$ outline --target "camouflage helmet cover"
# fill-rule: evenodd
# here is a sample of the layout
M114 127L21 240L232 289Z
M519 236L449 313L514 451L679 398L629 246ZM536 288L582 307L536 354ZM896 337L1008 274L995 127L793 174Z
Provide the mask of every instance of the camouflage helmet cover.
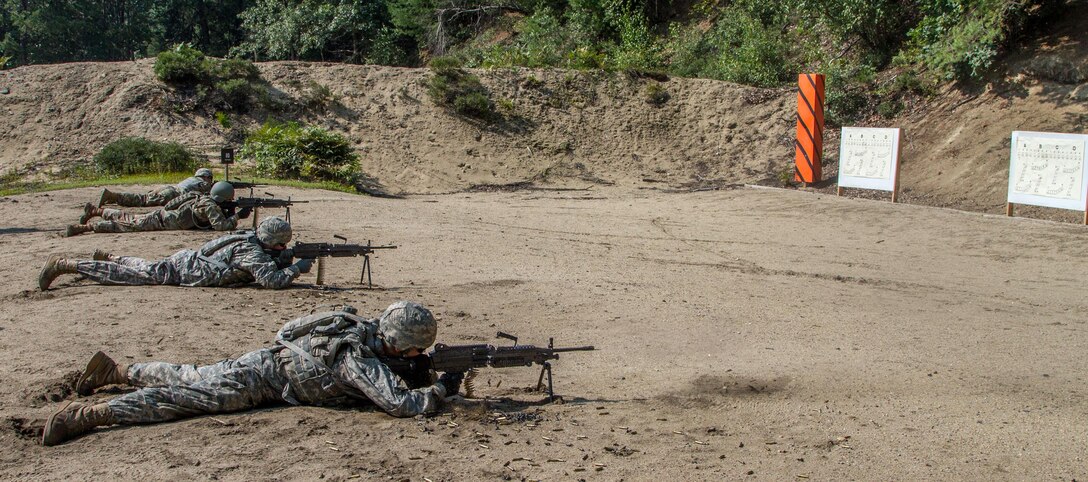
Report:
M264 246L270 247L282 244L286 245L292 239L292 229L290 224L281 217L265 217L256 228L256 236Z
M210 189L209 195L215 202L220 203L233 199L234 195L234 188L231 183L224 181L218 181Z
M399 301L389 306L379 320L379 332L390 346L399 351L407 351L413 348L425 349L434 343L437 333L437 322L429 310L420 304L409 301Z
M194 176L200 178L212 178L213 174L211 170L207 168L200 168L195 171Z

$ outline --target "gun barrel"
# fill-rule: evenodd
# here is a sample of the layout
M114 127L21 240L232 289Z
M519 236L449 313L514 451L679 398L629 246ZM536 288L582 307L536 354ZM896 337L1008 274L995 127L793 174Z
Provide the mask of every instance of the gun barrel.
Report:
M561 352L584 351L591 351L595 350L595 346L581 346L577 347L555 348L550 349L551 351L556 352Z

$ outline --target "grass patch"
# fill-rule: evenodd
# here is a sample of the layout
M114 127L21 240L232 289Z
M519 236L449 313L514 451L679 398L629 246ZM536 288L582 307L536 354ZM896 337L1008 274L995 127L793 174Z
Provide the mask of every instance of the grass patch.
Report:
M79 188L121 185L159 185L174 184L192 175L191 171L174 173L125 175L117 177L92 177L51 181L21 181L5 179L0 182L0 196L5 196ZM263 189L270 186L281 186L308 189L320 189L355 194L361 193L354 186L331 182L317 182L251 177L232 173L232 178L263 185L254 188L254 195L264 195ZM248 189L244 190L239 189L236 195L240 196L249 194ZM217 180L221 180L222 173L217 174Z

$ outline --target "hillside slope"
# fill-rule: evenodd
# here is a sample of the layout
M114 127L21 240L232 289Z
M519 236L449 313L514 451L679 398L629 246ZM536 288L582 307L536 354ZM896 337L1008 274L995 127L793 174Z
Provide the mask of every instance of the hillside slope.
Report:
M529 182L552 185L586 185L595 183L678 188L708 188L736 183L775 183L782 172L792 167L795 95L791 89L756 89L718 81L674 78L663 83L671 98L660 108L647 102L646 85L656 81L621 74L517 70L477 71L495 100L513 107L505 122L488 125L455 116L436 106L425 93L428 70L276 61L258 65L276 97L299 103L314 82L328 88L339 101L329 109L297 111L279 118L296 118L341 132L353 141L374 188L396 193L456 192L476 186ZM167 88L153 78L150 60L119 63L84 63L23 67L1 73L0 82L11 91L0 98L0 170L39 176L91 158L103 145L125 135L180 142L212 154L224 145L238 143L238 132L226 132L213 118L174 112ZM1009 132L1015 130L1083 132L1088 122L1088 84L1066 84L1030 76L1031 61L1010 69L1009 82L970 93L952 88L895 121L879 120L867 124L905 128L902 183L906 201L997 213L1003 205L1007 174ZM833 181L838 147L835 129L828 129L825 175ZM258 113L246 117L232 116L235 127L253 127L271 115ZM1063 41L1073 55L1080 55L1078 43ZM1022 54L1026 60L1038 58L1033 51Z

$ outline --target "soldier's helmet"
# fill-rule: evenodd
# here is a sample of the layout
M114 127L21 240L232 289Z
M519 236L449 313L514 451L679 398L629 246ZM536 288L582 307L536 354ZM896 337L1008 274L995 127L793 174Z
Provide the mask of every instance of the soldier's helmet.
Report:
M258 225L256 231L256 236L267 248L281 244L285 245L292 239L292 229L290 224L281 217L265 217Z
M379 319L379 332L388 344L399 351L406 351L416 348L422 350L433 344L437 334L437 322L429 310L420 304L409 301L399 301L389 306Z
M195 171L194 176L200 178L205 178L209 179L209 180L213 178L213 174L211 170L207 168L200 168Z
M224 181L218 181L210 189L209 195L215 202L220 203L234 199L234 188L231 183Z

